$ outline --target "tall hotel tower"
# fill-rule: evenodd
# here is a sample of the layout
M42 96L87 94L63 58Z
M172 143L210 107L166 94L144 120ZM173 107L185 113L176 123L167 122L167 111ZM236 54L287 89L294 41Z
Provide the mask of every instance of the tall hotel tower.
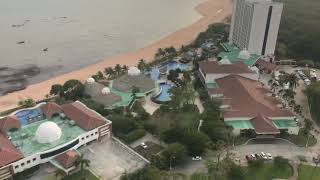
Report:
M263 55L274 54L282 12L283 4L278 2L274 2L271 0L234 0L234 4L231 25L230 33L229 37L229 41L234 44L241 49L246 49L252 54Z

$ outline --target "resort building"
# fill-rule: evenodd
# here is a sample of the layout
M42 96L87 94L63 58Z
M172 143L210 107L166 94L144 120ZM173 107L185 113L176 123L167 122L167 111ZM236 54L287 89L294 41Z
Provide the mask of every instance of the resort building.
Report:
M257 81L258 76L245 65L241 62L230 64L222 64L212 61L203 61L199 63L199 75L204 84L207 89L208 93L212 98L216 98L222 102L221 109L223 110L224 122L233 127L233 134L239 134L245 130L250 130L254 131L256 135L278 135L281 131L285 131L291 134L298 134L299 128L295 120L295 115L287 109L282 107L282 103L276 98L272 96L272 92L263 87L261 83Z
M108 140L112 135L112 125L110 121L94 111L90 109L80 102L77 101L72 103L61 105L61 106L51 102L47 103L42 103L32 108L19 110L5 117L0 118L0 180L4 180L11 179L12 175L41 164L49 162L53 165L68 173L74 169L74 163L77 158L79 153L76 149L93 141Z
M274 59L275 59L274 55L270 54L269 55L261 56L256 54L252 54L247 50L241 50L233 44L227 43L222 43L221 46L223 47L224 51L218 54L218 58L220 59L219 64L229 64L241 62L245 64L247 66L251 68L256 67L258 71L256 72L262 72L269 73L273 72L278 69L277 68L276 64Z
M234 2L230 33L229 34L229 44L235 44L240 50L248 50L252 54L263 55L274 54L278 33L281 17L283 7L282 3L271 1L273 0L235 0Z
M119 107L126 107L131 105L134 99L132 92L133 88L136 88L140 91L134 95L137 97L143 97L154 92L157 88L157 84L156 81L146 75L141 73L139 69L135 67L129 67L128 73L109 81L108 84L105 85L95 81L93 78L88 78L85 84L85 93L90 96L92 100L100 104L104 105L106 109L113 109Z

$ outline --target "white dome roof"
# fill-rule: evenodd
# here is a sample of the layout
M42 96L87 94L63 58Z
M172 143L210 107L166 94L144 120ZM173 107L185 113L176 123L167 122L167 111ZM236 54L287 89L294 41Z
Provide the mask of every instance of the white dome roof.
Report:
M36 132L35 137L39 144L40 143L51 143L61 138L62 133L60 128L56 123L49 121L41 124L38 128Z
M244 49L245 50L240 51L238 58L243 59L248 59L252 56L251 55L248 50Z
M95 81L95 79L91 77L87 79L86 82L91 84L92 83L96 82Z
M102 94L105 95L110 93L110 89L108 87L104 87L101 91Z
M133 66L131 67L129 67L128 74L128 75L132 76L136 76L141 74L141 72L137 67Z

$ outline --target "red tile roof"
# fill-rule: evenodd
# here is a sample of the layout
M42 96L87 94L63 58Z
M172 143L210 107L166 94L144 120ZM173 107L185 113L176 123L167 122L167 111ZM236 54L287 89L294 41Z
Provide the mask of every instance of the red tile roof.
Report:
M279 130L273 125L272 120L265 116L261 114L257 114L259 115L251 119L251 123L255 129L256 134L280 134L280 130Z
M67 169L73 166L78 157L78 155L74 150L70 150L57 156L55 158L59 163L60 164L66 169Z
M50 103L47 103L43 105L40 107L42 111L46 117L47 118L51 118L54 114L58 114L62 112L62 110L61 106L60 106L57 104L52 102L48 102Z
M81 103L77 101L78 102L68 103L70 104L65 104L61 106L65 115L70 119L75 121L78 126L87 131L94 129L105 124L106 124L106 122L104 118L86 107L86 106Z
M224 98L230 98L230 109L224 113L224 118L237 118L242 117L251 118L255 117L259 114L263 114L268 117L293 117L294 115L291 111L277 107L278 102L269 98L266 94L266 89L262 88L259 82L237 75L230 75L216 80L217 85L218 83L219 88L223 90Z
M13 128L19 129L21 126L21 124L19 120L14 116L6 116L8 117L1 118L0 121L0 130L2 130L4 132Z
M7 165L18 160L23 158L23 156L21 152L13 146L13 145L7 137L5 136L0 132L0 167Z
M199 62L199 67L203 73L210 74L216 73L220 73L224 74L225 73L230 74L228 73L237 74L248 73L252 73L252 72L245 64L241 62L237 62L232 64L219 64L218 62L214 61L203 61Z

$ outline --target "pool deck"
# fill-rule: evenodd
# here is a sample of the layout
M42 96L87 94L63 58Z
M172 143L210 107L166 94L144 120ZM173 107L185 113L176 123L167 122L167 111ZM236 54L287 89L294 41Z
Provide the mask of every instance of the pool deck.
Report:
M254 129L253 125L251 124L250 120L234 120L232 121L225 121L226 124L233 127L235 129ZM272 123L279 129L287 129L293 127L297 127L297 123L293 120L279 119L275 120L272 120Z
M58 146L69 142L73 140L83 133L85 133L85 131L76 125L73 125L69 124L70 120L64 120L59 117L60 116L56 116L49 120L44 120L32 123L24 126L20 129L14 132L10 132L9 135L11 138L11 142L19 147L16 147L20 150L25 157L39 152L43 152ZM38 128L42 123L47 122L47 121L51 121L56 123L61 129L62 133L62 135L60 139L52 143L38 143L35 138L35 135Z

